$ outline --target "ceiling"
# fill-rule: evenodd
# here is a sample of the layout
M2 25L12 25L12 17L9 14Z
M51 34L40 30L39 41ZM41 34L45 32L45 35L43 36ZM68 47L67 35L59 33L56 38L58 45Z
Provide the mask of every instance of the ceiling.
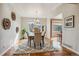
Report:
M13 4L8 4L15 9L18 14L22 17L52 17L52 11L57 7L62 4L60 3L13 3L15 4L11 3Z

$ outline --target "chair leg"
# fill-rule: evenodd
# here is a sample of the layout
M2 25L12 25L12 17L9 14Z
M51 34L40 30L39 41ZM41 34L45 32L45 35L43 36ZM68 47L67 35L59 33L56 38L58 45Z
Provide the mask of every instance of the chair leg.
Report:
M29 45L29 39L28 41L28 47Z
M30 41L30 48L31 46L31 39Z
M40 49L42 49L42 46L40 42Z
M42 40L42 41L44 47L44 37Z
M34 48L36 48L36 44L34 42Z
M34 46L35 48L35 44L33 39Z

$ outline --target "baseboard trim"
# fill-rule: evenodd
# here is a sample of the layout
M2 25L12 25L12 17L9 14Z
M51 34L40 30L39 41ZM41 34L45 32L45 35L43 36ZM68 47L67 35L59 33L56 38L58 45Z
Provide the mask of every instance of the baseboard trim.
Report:
M79 55L79 52L75 51L75 50L68 47L62 44L62 46L66 48L75 53L78 55Z
M0 56L2 56L9 50L16 45L16 41L18 38L19 34L18 33L13 44L9 47L2 53L1 52Z
M1 56L2 56L14 46L15 45L12 45L1 54L0 55Z

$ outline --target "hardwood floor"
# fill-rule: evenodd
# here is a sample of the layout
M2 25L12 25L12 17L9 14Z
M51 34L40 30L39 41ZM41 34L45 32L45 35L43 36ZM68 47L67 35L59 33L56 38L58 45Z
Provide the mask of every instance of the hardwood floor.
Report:
M55 51L57 50L45 52L35 53L28 54L30 53L26 54L13 54L14 50L15 51L14 47L13 47L7 51L3 56L79 56L79 55L78 55L70 50L64 47L62 47L62 50L61 50L57 51L59 50ZM20 43L22 43L21 41Z
M60 51L53 51L40 53L33 53L29 55L31 56L79 56L77 54L63 47L64 48Z
M12 56L10 55L15 56L79 56L77 54L73 52L68 49L63 47L62 50L58 51L53 51L45 52L37 53L25 54L12 54L13 51L11 49L8 51L6 51L8 52L3 55L5 56Z

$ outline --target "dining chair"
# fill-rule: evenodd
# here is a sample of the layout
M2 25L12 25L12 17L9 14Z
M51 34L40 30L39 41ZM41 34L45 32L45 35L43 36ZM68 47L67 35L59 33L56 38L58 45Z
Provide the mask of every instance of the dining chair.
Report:
M41 49L42 48L41 43L42 35L41 37L41 32L39 33L35 33L34 40L34 45L36 49L40 49L39 48Z
M45 35L46 31L43 31L42 34L42 41L44 47L44 43Z
M30 42L30 48L31 46L31 41L33 40L34 43L34 36L29 36L29 34L30 33L26 32L28 37L28 46Z
M34 28L34 33L39 33L40 31L40 29L38 28Z
M28 40L28 46L30 41L29 39L29 35L28 32L26 32Z

